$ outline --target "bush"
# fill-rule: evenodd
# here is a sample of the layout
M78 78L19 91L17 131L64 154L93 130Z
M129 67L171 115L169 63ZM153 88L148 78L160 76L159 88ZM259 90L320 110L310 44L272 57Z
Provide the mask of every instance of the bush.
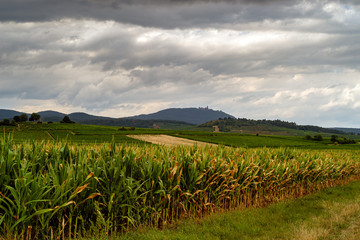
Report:
M13 121L18 122L20 122L20 116L14 116L13 119Z
M20 122L24 122L28 121L28 115L24 113L23 113L19 116L20 118Z
M40 119L40 115L37 113L32 113L29 119L29 121L38 121Z
M306 135L305 138L307 140L312 140L312 136L308 135Z
M336 135L332 135L331 138L331 142L338 142L338 136Z
M357 142L353 139L348 139L344 137L342 140L340 139L337 141L341 144L354 144Z
M320 134L316 134L318 135L314 135L313 140L318 141L322 141L323 139L322 135Z
M62 123L71 123L69 124L76 123L74 121L70 120L69 116L64 116L63 120L59 122Z
M0 121L0 126L3 125L3 126L7 126L11 125L10 120L9 119L5 119L2 121Z

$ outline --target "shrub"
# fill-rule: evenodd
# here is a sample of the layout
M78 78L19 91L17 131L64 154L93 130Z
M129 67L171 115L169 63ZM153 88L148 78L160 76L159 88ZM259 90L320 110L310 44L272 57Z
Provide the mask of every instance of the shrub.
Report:
M63 120L59 122L62 123L76 123L70 119L69 116L64 116Z
M308 135L306 135L305 138L307 140L312 140L312 136Z
M331 138L331 142L338 142L338 136L336 135L332 135Z
M318 141L322 141L323 139L322 135L320 134L316 134L318 135L314 135L313 140Z
M37 113L32 113L29 119L29 121L38 121L40 119L40 115Z

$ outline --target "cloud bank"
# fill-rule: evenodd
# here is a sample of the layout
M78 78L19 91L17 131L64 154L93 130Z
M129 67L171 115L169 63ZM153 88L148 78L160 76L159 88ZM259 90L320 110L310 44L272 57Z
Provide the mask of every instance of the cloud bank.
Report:
M28 1L14 0L0 4L0 94L1 108L13 108L30 112L50 109L68 112L79 111L118 117L142 113L148 113L168 107L182 107L205 106L223 110L237 117L279 119L324 126L343 126L360 127L356 120L360 112L359 59L360 48L359 35L360 6L357 1L264 1L215 1L207 0L190 1L170 0L148 1L84 0L68 1L36 0Z

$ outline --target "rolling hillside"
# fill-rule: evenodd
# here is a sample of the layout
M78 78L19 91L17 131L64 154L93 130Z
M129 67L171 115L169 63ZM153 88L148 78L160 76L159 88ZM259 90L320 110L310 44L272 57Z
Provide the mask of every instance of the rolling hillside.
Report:
M163 126L167 121L172 124L178 124L191 126L204 123L221 118L234 118L234 117L221 111L218 111L207 108L170 108L172 109L167 109L151 114L144 114L132 117L118 118L107 117L91 115L86 113L78 112L69 114L53 111L45 111L39 112L42 121L49 121L58 122L62 120L65 115L69 115L70 119L78 123L102 125L125 126L129 124L133 124L145 127L146 126L161 123ZM0 120L7 118L12 119L16 115L20 115L20 112L9 110L0 110Z
M0 120L7 119L12 119L14 116L22 114L22 112L11 110L4 109L0 109Z
M124 118L115 118L91 115L86 113L79 112L68 114L71 120L81 124L116 126L147 128L172 129L190 129L204 131L209 131L218 130L221 132L233 132L253 134L282 135L304 136L307 134L324 133L330 136L333 134L342 135L357 135L360 129L340 128L324 128L316 126L302 126L295 123L278 120L254 120L243 118L236 118L226 113L206 108L171 108L150 114L144 114L136 116ZM66 114L54 111L43 111L39 113L43 122L60 122ZM22 114L18 111L0 109L0 121L6 118L11 120L14 116Z
M182 129L194 127L194 124L181 121L173 120L164 120L160 119L148 120L135 119L123 118L115 118L99 116L91 115L86 113L76 112L78 113L65 114L60 112L50 111L44 111L38 112L42 118L40 120L44 122L60 122L67 114L71 120L81 124L99 125L116 126L147 128L172 129ZM0 110L0 121L4 119L11 119L15 116L21 114L21 112L10 110Z
M352 134L356 135L354 134L360 135L360 129L358 128L331 128L333 129L345 132Z
M171 108L167 109L151 114L144 114L136 116L128 117L132 119L151 120L157 119L168 120L174 120L186 122L198 125L214 120L221 118L235 118L235 117L224 112L220 111L213 110L208 108Z
M309 134L320 133L329 135L348 135L350 134L338 129L325 128L317 126L305 125L297 125L297 123L278 120L255 120L243 118L239 119L225 118L212 121L199 125L199 129L212 128L217 129L221 132L234 132L254 134L279 135L296 135L303 136Z

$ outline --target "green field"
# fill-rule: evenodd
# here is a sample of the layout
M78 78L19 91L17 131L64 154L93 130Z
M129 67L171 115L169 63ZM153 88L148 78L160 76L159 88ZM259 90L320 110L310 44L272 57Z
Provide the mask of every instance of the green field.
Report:
M193 132L189 131L187 132L175 133L174 136L182 137L195 140L218 144L235 147L247 147L251 148L258 147L288 147L292 148L315 149L347 149L360 150L360 145L356 144L336 145L330 141L330 137L326 138L326 136L323 141L315 141L307 140L302 136L287 136L265 135L251 135L247 134L225 133Z
M321 141L306 140L302 137L290 136L275 136L171 130L138 129L72 124L27 124L3 128L4 135L0 141L0 238L11 239L26 239L77 238L89 236L101 237L122 235L140 228L169 228L182 219L200 219L213 213L251 207L262 207L275 202L296 198L360 178L360 153L358 144L334 145L328 137ZM150 144L127 137L126 134L165 134L220 144L219 146L167 147Z
M140 143L140 141L126 137L127 134L132 134L136 131L137 134L150 132L145 129L143 130L118 130L121 128L119 127L92 125L70 124L62 124L58 123L46 124L48 123L40 124L25 123L27 124L20 124L16 127L11 126L3 127L4 134L11 134L15 142L21 142L34 140L38 141L45 140L45 141L52 140L58 141L59 140L66 140L72 143L97 143L112 142L114 137L115 143Z
M138 143L142 142L125 136L131 134L164 134L201 141L235 147L247 147L251 148L258 147L284 147L310 149L360 149L360 144L352 144L336 145L331 142L329 137L324 137L324 141L317 141L305 140L303 136L287 136L265 135L255 135L235 133L218 133L198 131L182 130L145 129L138 128L134 130L128 130L131 128L124 128L127 130L121 130L121 127L92 125L70 124L63 124L55 123L49 124L45 123L41 124L25 123L27 124L21 124L17 127L2 127L4 133L11 133L15 142L23 142L29 140L66 140L72 143L99 143L116 141L114 143Z

